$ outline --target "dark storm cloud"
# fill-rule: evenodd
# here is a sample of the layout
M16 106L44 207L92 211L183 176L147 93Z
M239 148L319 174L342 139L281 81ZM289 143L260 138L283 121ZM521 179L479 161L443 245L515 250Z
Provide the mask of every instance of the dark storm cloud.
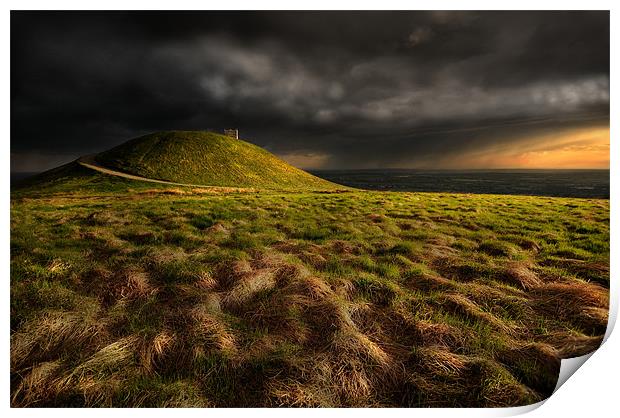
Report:
M606 124L609 116L609 14L605 12L317 12L295 13L270 12L94 13L37 13L13 12L11 26L12 169L23 170L42 163L102 150L139 134L164 129L217 129L226 126L239 126L243 137L282 155L302 157L332 167L415 166L431 159L506 142L518 142L532 134L565 127Z

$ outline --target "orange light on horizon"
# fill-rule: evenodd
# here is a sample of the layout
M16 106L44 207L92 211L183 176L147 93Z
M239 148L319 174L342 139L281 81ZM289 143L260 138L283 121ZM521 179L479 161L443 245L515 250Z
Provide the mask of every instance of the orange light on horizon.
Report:
M461 156L453 163L443 160L442 165L457 168L489 168L493 169L510 168L535 169L608 169L610 164L610 130L608 126L591 128L577 128L565 130L550 134L545 134L519 139L511 143L488 147L483 150L467 153Z
M372 168L388 167L405 168L412 166L416 168L443 169L610 169L610 129L608 125L587 127L558 129L554 132L528 134L495 143L487 144L481 148L464 151L459 154L449 153L442 157L428 157L406 162L402 160L392 164L373 161ZM309 152L279 153L279 157L294 166L306 169L322 169L330 166L333 157L325 152ZM367 167L362 162L361 167Z

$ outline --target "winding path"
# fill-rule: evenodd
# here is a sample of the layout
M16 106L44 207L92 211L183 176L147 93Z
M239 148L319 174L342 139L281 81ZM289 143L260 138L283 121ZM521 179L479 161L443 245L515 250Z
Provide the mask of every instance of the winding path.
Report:
M219 187L217 186L201 185L195 184L179 183L162 180L152 179L122 172L107 168L100 165L96 162L94 158L96 154L81 157L77 160L78 164L93 170L106 174L129 179L161 184L206 188Z

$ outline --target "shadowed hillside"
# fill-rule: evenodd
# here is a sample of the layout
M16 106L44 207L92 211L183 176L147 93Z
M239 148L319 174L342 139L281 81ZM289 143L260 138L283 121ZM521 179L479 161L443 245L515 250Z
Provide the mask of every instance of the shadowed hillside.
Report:
M131 140L95 157L96 161L104 166L128 173L149 178L181 183L233 187L249 187L273 189L318 190L330 190L342 187L311 175L286 163L264 149L244 141L211 132L193 131L172 131L151 134Z

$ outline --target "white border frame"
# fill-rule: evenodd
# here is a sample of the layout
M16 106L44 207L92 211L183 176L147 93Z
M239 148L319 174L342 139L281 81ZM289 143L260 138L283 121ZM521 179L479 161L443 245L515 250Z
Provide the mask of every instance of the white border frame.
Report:
M256 418L284 417L293 411L286 409L176 409L170 410L152 409L147 412L140 409L31 409L9 409L9 313L10 217L9 213L10 201L10 10L114 10L118 9L141 10L232 10L236 9L277 10L343 10L347 9L368 10L610 10L611 45L616 47L618 39L617 16L613 6L620 3L600 0L578 1L571 0L557 1L528 0L499 2L475 0L465 2L456 0L425 1L384 0L379 3L365 0L323 0L288 2L276 0L251 1L247 0L209 1L185 0L166 1L158 0L145 1L117 0L81 2L76 0L41 1L16 1L8 0L1 18L2 44L2 85L3 108L0 116L4 133L0 163L5 170L0 197L5 208L0 217L5 239L1 241L3 292L2 302L2 341L0 359L2 366L0 395L3 409L12 416L80 417L86 413L95 417L108 417L112 414L124 416L138 416L145 413L156 417L172 414L186 416L203 416L210 413L219 416L234 416L251 413ZM618 211L615 204L618 197L618 148L612 139L610 146L611 200L611 296L610 323L606 343L592 355L587 367L583 367L547 401L531 407L496 409L324 409L297 409L293 413L302 417L318 414L335 417L406 416L412 414L433 417L457 416L462 417L511 416L537 409L530 416L608 416L618 410L618 392L620 341L618 336L610 333L617 316L618 304L618 255ZM610 82L611 98L620 97L615 79L618 74L617 55L612 47L611 54ZM614 102L612 98L610 111L610 133L614 136L618 113L614 111Z

